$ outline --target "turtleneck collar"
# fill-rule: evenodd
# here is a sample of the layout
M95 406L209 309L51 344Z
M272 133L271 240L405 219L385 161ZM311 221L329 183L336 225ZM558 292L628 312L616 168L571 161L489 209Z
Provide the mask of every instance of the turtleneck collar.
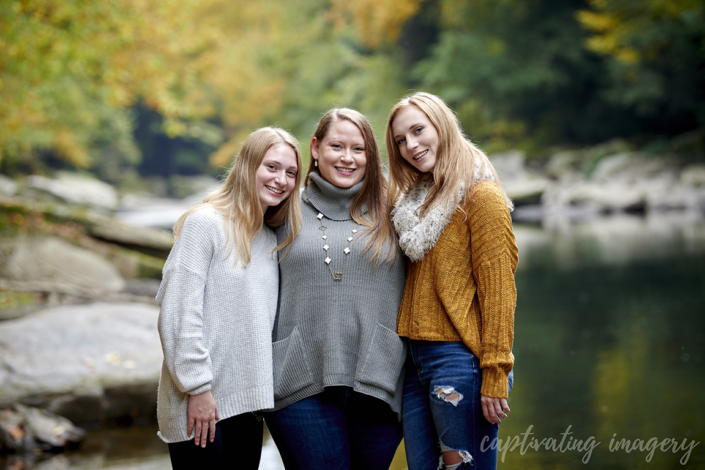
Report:
M350 211L354 199L362 187L364 180L361 181L349 188L341 188L334 185L329 182L316 172L310 174L310 182L303 192L302 197L303 201L311 205L324 215L328 219L340 221L351 220L352 218ZM367 212L367 207L363 204L363 212Z

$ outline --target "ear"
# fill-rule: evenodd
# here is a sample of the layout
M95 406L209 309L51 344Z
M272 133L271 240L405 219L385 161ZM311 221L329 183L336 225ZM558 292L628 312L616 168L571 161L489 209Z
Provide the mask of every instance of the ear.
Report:
M318 160L319 156L318 155L318 150L319 143L316 137L313 137L311 141L311 147L310 145L311 151L311 155L313 159Z

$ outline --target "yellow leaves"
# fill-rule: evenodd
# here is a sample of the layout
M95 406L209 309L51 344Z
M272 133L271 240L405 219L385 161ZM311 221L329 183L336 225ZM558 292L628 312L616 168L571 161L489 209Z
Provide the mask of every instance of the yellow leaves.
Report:
M330 17L335 24L341 25L347 23L346 18L351 16L360 39L369 47L376 48L385 40L390 41L397 38L404 23L417 12L420 4L424 0L359 0L355 1L343 0L332 0L332 8L330 12Z
M614 28L617 23L617 19L614 17L607 14L594 12L587 10L582 10L577 12L578 21L590 29L597 32L604 32Z
M80 144L74 133L68 129L63 128L57 130L54 135L54 139L53 144L58 153L65 157L66 161L78 168L86 168L90 165L91 160L84 146Z
M588 49L603 55L611 55L620 62L631 65L637 63L640 59L639 52L627 45L627 38L634 32L635 26L624 10L613 5L611 0L590 0L591 6L599 11L581 10L576 13L578 21L587 28L595 32L593 36L587 39L586 44Z
M635 44L643 44L644 40L635 40L640 36L644 35L647 28L650 24L679 17L686 11L699 11L702 7L697 0L636 0L628 1L606 0L588 0L592 9L578 11L576 15L579 22L588 29L593 31L594 35L587 40L587 48L601 54L613 56L617 61L627 65L633 65L648 57L655 55L658 48L662 46L658 41L652 41L649 46L642 45L638 50Z

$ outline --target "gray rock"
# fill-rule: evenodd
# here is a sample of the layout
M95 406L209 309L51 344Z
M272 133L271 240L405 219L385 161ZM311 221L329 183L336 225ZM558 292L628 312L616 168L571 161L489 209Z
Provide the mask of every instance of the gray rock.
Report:
M24 239L18 238L4 244L4 248L0 252L0 277L17 284L18 290L56 292L91 297L108 292L118 292L125 286L124 280L115 267L103 258L89 251L72 245L58 238L48 237Z
M11 196L16 196L18 189L18 185L14 181L9 178L5 176L0 174L0 195Z
M586 154L581 150L566 150L555 153L551 156L546 166L546 173L551 177L555 179L562 179L568 177L573 177L582 173L586 163Z
M15 404L11 409L0 410L0 447L15 451L29 451L37 449L45 451L55 451L76 445L82 441L86 434L84 430L73 425L71 421L42 409Z
M683 186L692 187L705 187L705 164L693 164L686 167L681 171L680 178L680 182Z
M87 227L87 231L91 236L122 245L135 248L142 248L151 253L167 256L174 242L173 236L168 232L147 227L136 227L113 219L101 218L96 217L92 221L93 223Z
M549 180L543 176L527 169L524 164L525 158L523 151L514 150L508 152L492 155L490 159L499 177L503 187L509 198L513 200L515 206L529 205L540 203L543 193L549 185Z
M503 183L506 180L522 179L526 178L526 169L524 164L525 158L524 152L517 150L512 150L510 151L491 155L489 158Z
M636 153L620 153L604 158L599 161L592 174L591 179L602 182L609 181L614 181L624 183L636 183L652 179L662 179L670 181L675 181L678 173L676 162L669 158L665 157L654 157Z
M26 181L29 188L49 194L62 202L104 209L112 211L117 209L119 201L115 189L105 182L86 176L71 173L59 172L56 178L52 179L36 175L29 176Z
M41 407L65 417L76 423L106 422L112 420L129 420L141 417L154 418L156 411L156 392L163 357L156 325L159 309L155 306L132 303L96 303L87 305L59 307L45 310L17 320L0 323L0 405L19 403Z

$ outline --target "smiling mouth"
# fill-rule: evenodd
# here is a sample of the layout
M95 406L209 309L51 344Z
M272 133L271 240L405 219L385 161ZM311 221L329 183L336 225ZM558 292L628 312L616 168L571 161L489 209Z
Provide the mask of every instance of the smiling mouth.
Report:
M417 161L421 159L428 153L428 149L414 156L413 159L415 161Z
M344 174L345 175L350 175L357 169L353 168L335 167L337 171Z
M274 194L280 195L284 193L284 191L283 190L279 190L270 186L265 185L265 189L266 188L271 192L276 193Z

